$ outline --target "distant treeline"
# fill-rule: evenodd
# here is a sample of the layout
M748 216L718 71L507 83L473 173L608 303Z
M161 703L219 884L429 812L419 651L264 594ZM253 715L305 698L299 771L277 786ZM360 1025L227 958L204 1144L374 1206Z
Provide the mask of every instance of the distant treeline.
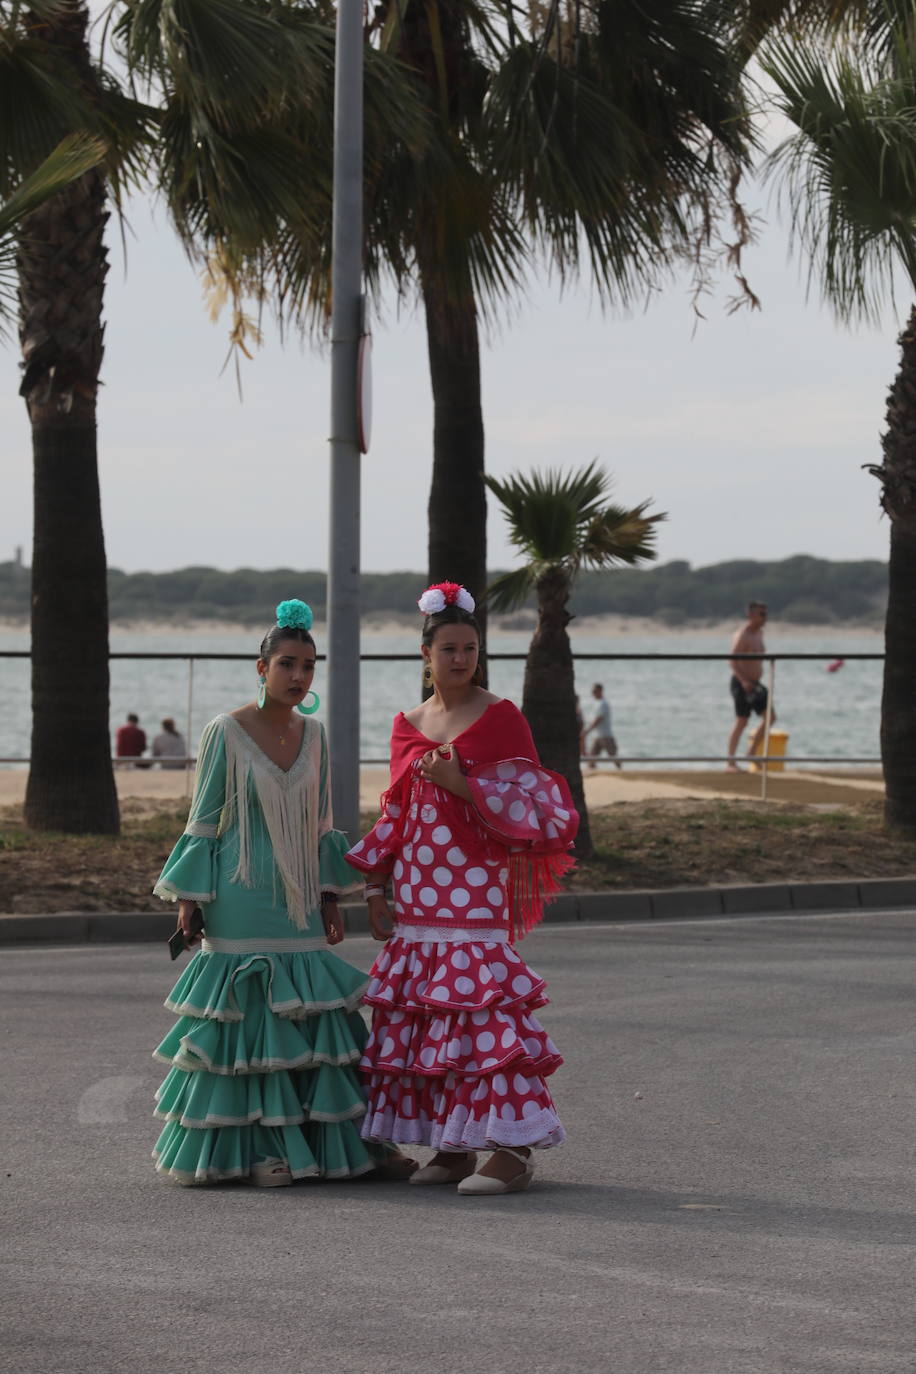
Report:
M681 560L642 570L623 569L582 575L575 585L570 608L578 616L612 614L655 618L667 624L737 618L750 598L767 601L773 619L803 624L837 621L879 622L884 614L888 568L881 561L834 562L798 555L778 562L734 561L696 569ZM117 621L165 621L216 620L260 626L267 621L276 602L293 594L309 602L320 620L325 615L326 577L323 572L286 569L221 571L206 567L190 567L167 573L128 573L109 569L109 599L111 619ZM425 583L422 572L364 573L362 581L362 607L366 614L409 613ZM29 570L11 563L0 564L0 617L27 618L29 606Z

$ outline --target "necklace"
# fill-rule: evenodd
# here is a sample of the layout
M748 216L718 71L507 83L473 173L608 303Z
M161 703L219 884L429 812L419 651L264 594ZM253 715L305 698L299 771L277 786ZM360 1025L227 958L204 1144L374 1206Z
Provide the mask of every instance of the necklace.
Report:
M278 742L281 747L285 746L289 734L293 727L293 721L290 719L282 732L277 735Z

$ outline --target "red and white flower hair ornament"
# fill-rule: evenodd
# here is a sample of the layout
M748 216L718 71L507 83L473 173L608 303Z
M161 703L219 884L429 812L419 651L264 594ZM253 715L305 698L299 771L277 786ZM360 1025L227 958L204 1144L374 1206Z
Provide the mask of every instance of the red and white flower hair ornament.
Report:
M475 601L469 592L459 584L451 582L443 582L431 586L422 594L417 603L420 610L424 615L438 614L449 605L455 605L471 614L475 608Z

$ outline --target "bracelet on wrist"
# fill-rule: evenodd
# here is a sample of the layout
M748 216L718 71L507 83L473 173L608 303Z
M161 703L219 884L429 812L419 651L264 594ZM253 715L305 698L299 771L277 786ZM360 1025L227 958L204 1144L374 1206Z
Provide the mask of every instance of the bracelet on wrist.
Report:
M320 895L320 903L323 905L329 902L338 902L338 895L336 892L328 891L322 891Z
M385 890L383 886L377 885L368 885L364 887L363 895L366 900L373 896L385 896Z

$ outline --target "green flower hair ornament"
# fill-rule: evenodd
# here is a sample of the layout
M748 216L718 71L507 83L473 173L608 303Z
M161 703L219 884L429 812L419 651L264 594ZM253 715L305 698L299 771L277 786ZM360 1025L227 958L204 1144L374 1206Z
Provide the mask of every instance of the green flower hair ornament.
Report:
M310 631L313 624L313 614L311 608L305 603L297 598L283 601L277 605L276 610L277 625L282 628L295 628Z

